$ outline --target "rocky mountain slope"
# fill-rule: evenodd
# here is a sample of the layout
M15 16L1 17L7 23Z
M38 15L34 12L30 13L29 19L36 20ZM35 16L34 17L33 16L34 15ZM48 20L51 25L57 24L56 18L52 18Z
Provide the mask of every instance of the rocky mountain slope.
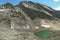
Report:
M5 4L0 6L0 39L3 40L32 40L37 39L35 40L40 40L40 39L34 36L33 32L41 30L50 29L48 30L55 31L55 32L59 30L60 30L60 11L57 11L47 6L42 4L36 3L30 1L26 2L28 1L22 1L24 2L20 2L18 5L14 6L12 4L8 3ZM56 40L51 38L50 39L46 39L48 40L53 39L51 40ZM22 35L26 35L24 36L23 36ZM26 39L23 38L25 37ZM29 36L25 36L27 35ZM23 34L21 34L21 33L22 33ZM25 34L25 33L26 33L27 34ZM57 34L58 34L59 33L57 33Z

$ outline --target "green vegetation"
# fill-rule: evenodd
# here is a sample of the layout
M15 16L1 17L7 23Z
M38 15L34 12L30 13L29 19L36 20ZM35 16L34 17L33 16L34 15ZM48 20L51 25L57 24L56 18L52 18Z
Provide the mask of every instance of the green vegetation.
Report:
M44 39L49 37L50 35L50 31L48 30L41 30L43 31L35 32L34 34L39 37Z

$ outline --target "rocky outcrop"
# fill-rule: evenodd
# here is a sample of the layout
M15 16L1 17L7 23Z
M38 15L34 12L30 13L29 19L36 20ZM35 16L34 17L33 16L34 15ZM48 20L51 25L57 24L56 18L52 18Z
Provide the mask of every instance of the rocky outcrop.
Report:
M1 40L20 40L21 39L21 40L25 40L24 38L26 38L26 40L33 40L36 39L36 40L40 40L40 39L34 36L32 32L39 31L39 30L45 30L45 29L49 29L49 30L60 30L60 27L59 26L60 26L60 16L59 16L60 14L59 13L60 13L60 11L59 12L45 5L36 3L30 1L27 2L25 0L24 2L20 2L18 5L14 6L9 3L2 5L0 8L1 8L3 11L0 10L0 34L1 36L0 37ZM26 34L28 34L28 36L24 37L24 36L22 36L26 32ZM20 34L22 32L22 34ZM19 38L22 37L22 38ZM19 37L17 38L17 37ZM30 34L31 33L31 34ZM31 34L32 34L32 35ZM31 38L32 37L32 38Z

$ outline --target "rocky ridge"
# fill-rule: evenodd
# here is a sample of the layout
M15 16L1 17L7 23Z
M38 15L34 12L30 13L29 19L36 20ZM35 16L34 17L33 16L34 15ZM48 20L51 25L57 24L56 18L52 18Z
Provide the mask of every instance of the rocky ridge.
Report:
M57 11L47 6L42 4L36 3L29 1L27 2L27 1L20 2L20 3L17 5L16 6L13 6L12 4L9 3L6 3L6 4L0 6L0 38L1 40L40 40L41 39L36 37L33 33L33 32L35 32L35 31L39 31L39 30L45 30L45 29L48 29L52 31L59 31L60 30L60 27L59 26L60 26L60 16L59 16L60 15L60 11ZM50 40L51 38L46 40ZM25 33L27 33L25 34ZM28 34L26 35L26 34ZM58 34L58 33L57 34ZM24 35L24 36L23 36ZM28 36L27 35L28 35ZM55 39L54 40L55 40Z

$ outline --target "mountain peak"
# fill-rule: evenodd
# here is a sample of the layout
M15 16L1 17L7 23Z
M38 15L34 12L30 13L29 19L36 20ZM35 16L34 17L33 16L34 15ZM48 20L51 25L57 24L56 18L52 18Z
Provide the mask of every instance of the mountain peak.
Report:
M13 5L12 4L7 2L7 3L3 5L5 8L13 8Z

